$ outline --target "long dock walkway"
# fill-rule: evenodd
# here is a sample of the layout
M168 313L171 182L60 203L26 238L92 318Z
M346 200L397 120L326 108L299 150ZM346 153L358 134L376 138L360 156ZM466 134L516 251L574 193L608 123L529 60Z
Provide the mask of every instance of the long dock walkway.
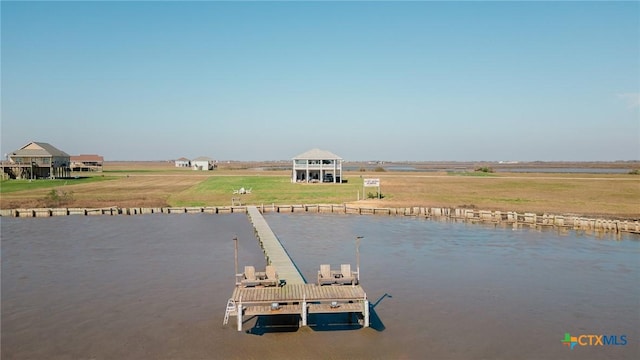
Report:
M280 279L285 279L287 284L297 285L306 284L305 280L281 244L256 206L247 206L247 213L255 229L257 237L260 242L266 257L267 263L274 266Z

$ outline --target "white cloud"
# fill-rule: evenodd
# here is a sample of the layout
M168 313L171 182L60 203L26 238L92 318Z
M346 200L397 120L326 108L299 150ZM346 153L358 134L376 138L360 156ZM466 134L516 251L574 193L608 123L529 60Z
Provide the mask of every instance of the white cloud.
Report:
M636 108L640 107L640 93L625 93L621 94L618 94L618 97L624 100L629 108Z

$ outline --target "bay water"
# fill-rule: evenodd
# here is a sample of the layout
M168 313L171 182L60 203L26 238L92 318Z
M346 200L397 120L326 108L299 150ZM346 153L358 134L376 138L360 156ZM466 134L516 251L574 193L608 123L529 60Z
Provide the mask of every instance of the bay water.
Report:
M73 216L36 219L1 218L2 302L1 354L3 359L483 359L628 359L640 356L640 239L635 235L596 235L568 230L512 228L404 217L296 213L292 214L269 213L264 216L308 282L315 282L320 264L356 266L356 236L364 237L359 241L361 283L372 305L371 327L364 329L343 315L311 318L309 328L291 326L291 318L248 318L239 333L233 321L223 327L224 308L234 288L234 237L238 238L240 268L247 264L262 270L266 263L246 214L199 214L123 216ZM617 345L577 345L572 349L562 343L565 334L615 337Z

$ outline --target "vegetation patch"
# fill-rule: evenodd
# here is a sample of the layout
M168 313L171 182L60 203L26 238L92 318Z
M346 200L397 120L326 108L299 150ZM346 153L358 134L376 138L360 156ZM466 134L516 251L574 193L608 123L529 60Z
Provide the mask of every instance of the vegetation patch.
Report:
M463 205L458 205L457 208L466 209L477 209L477 206L473 204L461 204Z
M482 177L497 176L492 172L477 171L471 172L466 171L464 172L458 172L450 171L446 173L451 176L463 176L478 177Z
M381 193L376 192L376 193L369 192L368 194L367 192L367 198L370 199L381 199L385 197L385 195Z
M474 170L475 172L488 173L494 173L494 172L493 168L489 167L479 167Z
M59 207L68 204L73 201L73 191L67 191L60 189L53 189L44 197L44 203L45 207Z
M517 204L528 203L533 201L534 200L519 198L493 198L489 200L502 203Z

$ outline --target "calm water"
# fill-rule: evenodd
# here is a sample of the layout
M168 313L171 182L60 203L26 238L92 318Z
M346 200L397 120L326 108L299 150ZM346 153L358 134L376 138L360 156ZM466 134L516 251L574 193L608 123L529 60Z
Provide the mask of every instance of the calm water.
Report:
M233 236L238 235L240 264L264 267L264 260L245 214L217 215L198 214L103 217L57 217L42 219L1 218L2 248L2 359L235 359L258 358L293 359L372 359L463 359L636 358L639 354L640 304L640 240L632 236L598 238L571 232L502 229L478 225L407 218L305 214L269 214L265 217L309 281L314 281L320 264L355 263L355 236L365 236L361 243L361 281L373 305L372 329L352 329L343 318L315 319L312 324L335 324L285 332L256 332L251 329L279 321L251 318L243 326L249 333L238 333L233 326L222 326L225 305L233 290ZM626 346L575 347L572 351L560 343L565 334L627 335Z

